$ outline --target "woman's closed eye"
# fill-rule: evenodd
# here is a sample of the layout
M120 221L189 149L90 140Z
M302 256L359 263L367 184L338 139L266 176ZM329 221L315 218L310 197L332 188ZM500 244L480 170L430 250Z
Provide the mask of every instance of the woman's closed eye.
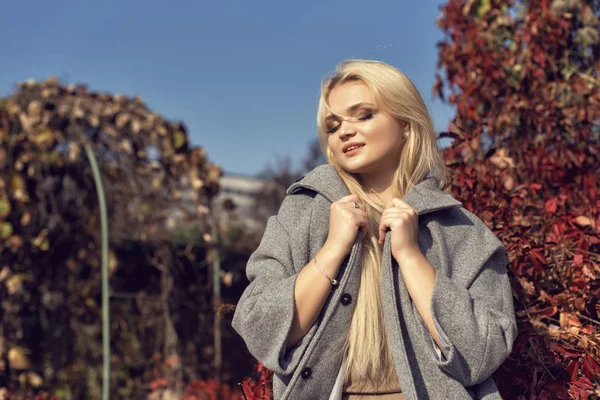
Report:
M361 116L357 118L362 121L367 120L372 118L374 114L373 112L369 112L369 113L364 114Z
M339 128L339 124L332 126L327 128L327 133L329 134L333 133Z
M349 118L352 122L352 120L357 121L365 121L369 120L374 117L374 112L366 112L357 117ZM338 123L327 128L327 133L334 133L339 128L340 124Z

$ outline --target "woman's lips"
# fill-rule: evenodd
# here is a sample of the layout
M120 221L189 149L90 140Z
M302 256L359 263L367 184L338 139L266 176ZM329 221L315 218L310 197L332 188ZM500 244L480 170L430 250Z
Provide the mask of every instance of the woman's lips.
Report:
M355 155L365 146L363 145L361 146L345 152L344 154L345 156L350 157Z

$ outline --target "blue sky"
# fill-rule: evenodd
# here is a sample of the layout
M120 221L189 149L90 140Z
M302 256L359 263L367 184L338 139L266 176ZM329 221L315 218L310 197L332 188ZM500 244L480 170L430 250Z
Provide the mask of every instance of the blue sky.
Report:
M54 75L67 83L85 83L91 90L141 96L150 109L170 119L181 120L188 126L192 143L206 148L209 160L220 165L226 173L256 174L268 163L274 163L276 156L290 155L297 162L306 155L309 143L316 137L315 118L320 82L343 58L361 58L381 60L396 66L413 80L425 99L438 131L445 130L454 113L452 107L433 100L431 94L437 58L436 42L443 36L434 24L443 1L433 0L359 1L267 1L263 0L191 1L57 1L4 1L0 29L0 97L12 93L16 82L32 78L38 80Z

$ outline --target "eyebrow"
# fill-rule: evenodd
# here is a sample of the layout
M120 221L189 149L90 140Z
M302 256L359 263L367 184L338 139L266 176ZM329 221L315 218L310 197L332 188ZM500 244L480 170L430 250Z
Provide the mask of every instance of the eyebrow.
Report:
M373 106L375 105L367 102L359 102L347 108L346 112L349 114L353 112L359 108L365 105L369 105ZM331 114L327 116L325 120L326 122L332 120L337 119L337 117L332 114Z

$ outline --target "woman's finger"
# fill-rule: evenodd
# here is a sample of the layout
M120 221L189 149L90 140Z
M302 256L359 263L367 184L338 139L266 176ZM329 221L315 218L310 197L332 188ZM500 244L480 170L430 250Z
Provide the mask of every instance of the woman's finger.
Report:
M392 204L396 207L400 208L401 209L409 209L415 212L416 214L416 210L405 201L401 199L397 198L393 198L391 204Z
M396 206L385 211L381 218L379 226L379 233L378 235L380 244L384 242L385 238L385 234L387 230L391 225L393 221L404 216L410 217L414 216L416 211L411 208L400 208Z
M379 233L378 231L379 242L380 246L384 241L385 239L385 235L388 225L389 227L389 223L387 217L385 218L382 216L379 226Z

